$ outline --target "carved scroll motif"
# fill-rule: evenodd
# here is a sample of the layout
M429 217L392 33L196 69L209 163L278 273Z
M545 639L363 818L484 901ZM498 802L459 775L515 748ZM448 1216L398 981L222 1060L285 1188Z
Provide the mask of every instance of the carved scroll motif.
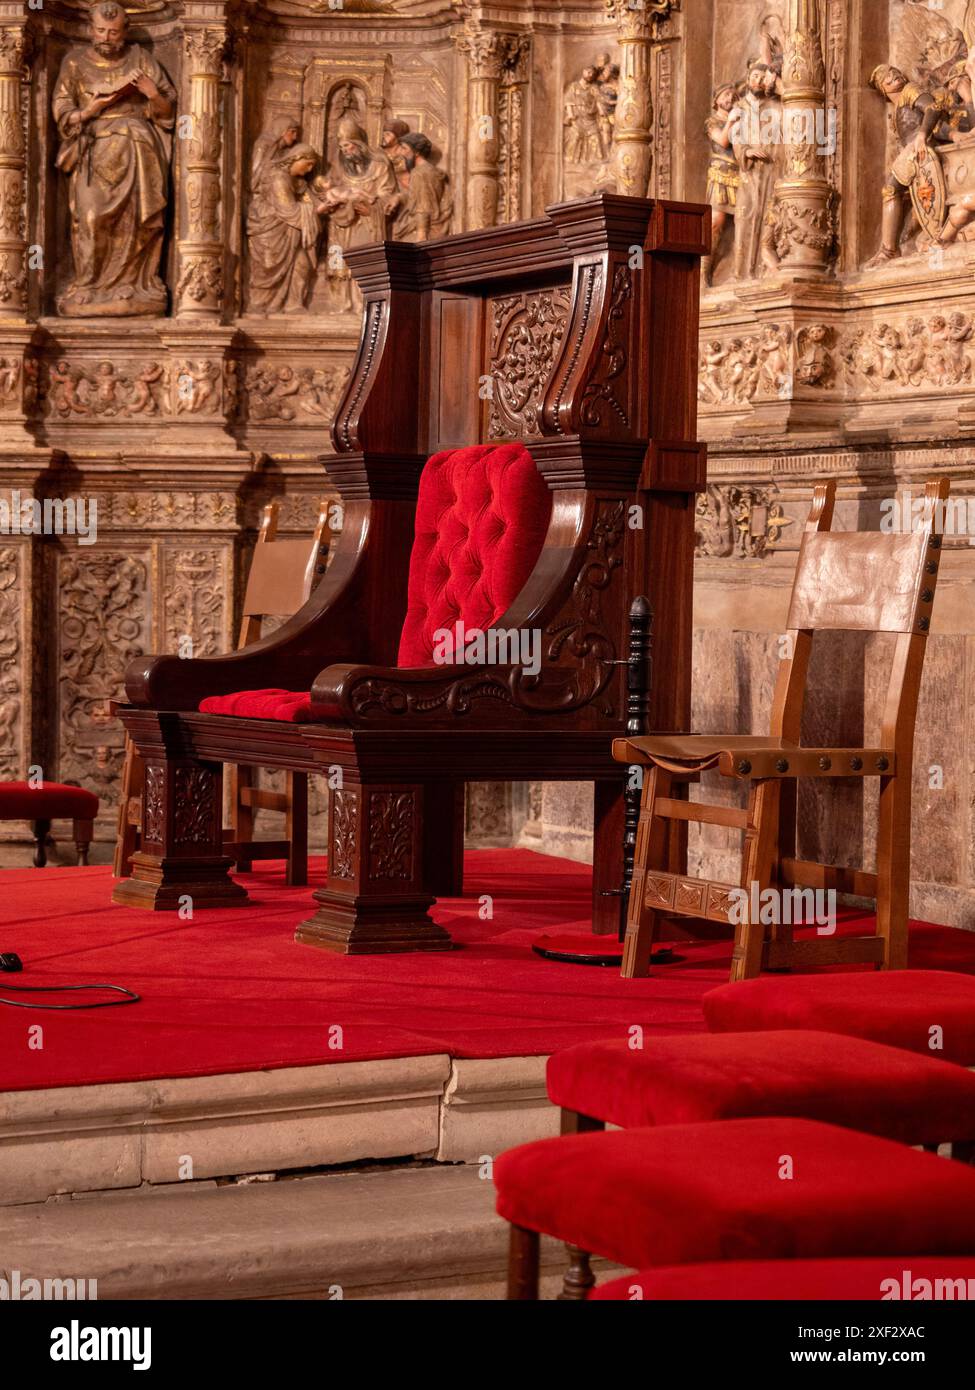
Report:
M162 843L165 824L165 767L151 763L146 766L143 799L143 836L145 841L151 843Z
M590 427L597 427L603 424L603 405L609 405L625 427L629 423L627 411L616 396L616 386L626 367L628 358L626 340L630 302L632 295L632 276L628 266L622 263L616 266L607 324L596 367L583 392L582 420Z
M357 408L366 391L387 311L387 303L376 299L366 306L360 355L354 368L356 375L355 386L334 426L334 435L336 446L344 451L352 451L355 447L353 431Z
M411 792L374 792L369 793L369 880L410 880L413 876L413 854L415 819L415 794Z
M539 434L542 399L564 334L570 306L570 292L567 286L499 298L494 301L490 369L494 384L489 432L492 439Z
M353 879L358 825L358 796L353 792L339 789L334 792L332 812L333 818L330 873L338 879Z

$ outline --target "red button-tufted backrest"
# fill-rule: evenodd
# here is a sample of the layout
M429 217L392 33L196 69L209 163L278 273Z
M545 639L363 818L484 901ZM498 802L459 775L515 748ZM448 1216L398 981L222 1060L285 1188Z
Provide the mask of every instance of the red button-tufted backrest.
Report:
M436 454L427 461L420 480L408 588L408 609L400 641L398 664L402 667L433 665L434 634L462 622L466 629L486 630L502 617L525 584L541 552L551 513L551 494L526 447L518 442L472 446Z

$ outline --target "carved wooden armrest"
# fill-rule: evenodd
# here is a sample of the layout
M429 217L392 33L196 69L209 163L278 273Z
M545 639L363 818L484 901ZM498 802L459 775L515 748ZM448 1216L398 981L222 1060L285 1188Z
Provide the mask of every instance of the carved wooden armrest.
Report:
M172 654L141 656L129 664L125 674L125 690L131 705L174 711L196 710L203 698L254 689L281 688L297 691L307 690L325 661L349 656L349 642L341 631L325 636L321 621L299 621L300 613L272 634L231 653L198 658L181 658Z
M540 678L527 675L522 666L447 666L415 668L399 668L341 663L320 672L311 690L312 717L361 724L382 722L396 727L444 725L450 727L462 720L490 726L524 724L535 713L551 714L559 711L541 697Z

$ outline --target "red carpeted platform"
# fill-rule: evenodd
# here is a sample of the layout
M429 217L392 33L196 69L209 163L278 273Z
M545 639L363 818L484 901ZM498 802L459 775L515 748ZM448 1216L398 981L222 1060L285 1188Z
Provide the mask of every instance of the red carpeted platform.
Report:
M26 967L21 975L0 975L0 995L26 1000L3 986L107 982L128 986L142 995L142 1003L114 1009L61 1013L0 1006L0 1089L25 1089L210 1074L438 1053L464 1058L536 1055L588 1039L619 1036L635 1025L660 1035L704 1030L700 996L729 977L730 943L680 944L683 963L660 968L650 980L624 981L611 969L556 964L533 955L531 945L540 932L589 928L590 874L588 867L523 850L471 852L466 857L465 897L440 900L433 913L464 948L453 953L346 957L294 944L295 925L310 914L310 889L283 887L281 864L266 864L241 877L253 899L249 908L200 912L193 921L110 905L111 874L107 867L3 871L0 875L0 950L18 952ZM911 940L911 966L975 972L975 934L914 922ZM492 899L493 918L480 919L482 894ZM322 861L312 862L312 886L322 881ZM78 995L51 995L48 1002L78 1002ZM850 916L840 930L854 930L859 919ZM29 1028L40 1023L43 1047Z

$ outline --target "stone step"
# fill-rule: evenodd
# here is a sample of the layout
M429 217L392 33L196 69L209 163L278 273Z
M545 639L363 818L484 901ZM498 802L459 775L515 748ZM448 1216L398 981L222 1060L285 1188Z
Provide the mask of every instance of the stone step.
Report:
M283 1172L385 1159L428 1157L448 1162L472 1162L516 1144L558 1133L558 1111L546 1100L544 1056L461 1060L437 1054L419 1057L353 1062L243 1073L12 1092L0 1094L0 1206L46 1200L49 1196L234 1176L261 1171Z
M508 1228L494 1213L494 1187L485 1164L449 1165L433 1163L391 1168L378 1167L274 1180L226 1184L188 1182L160 1188L59 1199L0 1209L0 1275L6 1279L55 1279L96 1280L98 1299L502 1299ZM546 1240L543 1250L543 1295L555 1297L566 1261L561 1245Z

